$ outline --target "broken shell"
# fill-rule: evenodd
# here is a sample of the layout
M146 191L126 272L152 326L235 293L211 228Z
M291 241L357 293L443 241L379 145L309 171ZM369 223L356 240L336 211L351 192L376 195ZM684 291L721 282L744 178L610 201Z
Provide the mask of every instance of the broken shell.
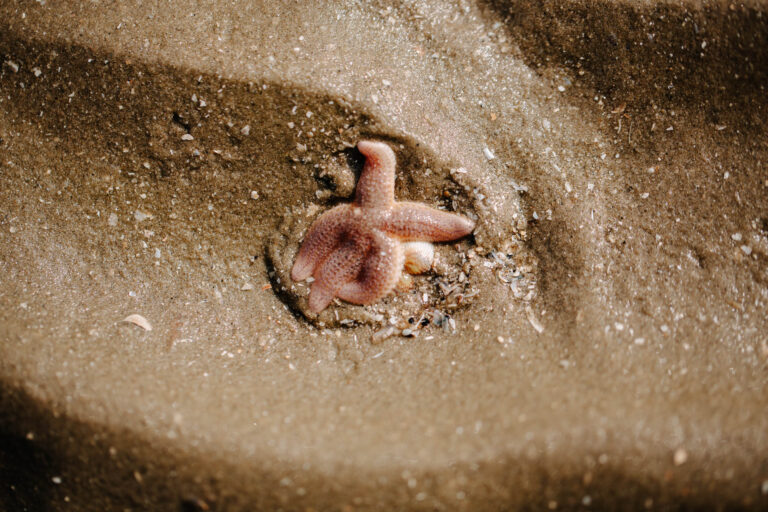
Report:
M148 320L142 316L137 314L132 314L121 320L124 322L132 323L138 326L147 331L151 331L152 327Z
M411 274L419 274L425 272L430 269L434 260L434 246L428 242L405 242L403 246L405 260L404 267L406 271Z

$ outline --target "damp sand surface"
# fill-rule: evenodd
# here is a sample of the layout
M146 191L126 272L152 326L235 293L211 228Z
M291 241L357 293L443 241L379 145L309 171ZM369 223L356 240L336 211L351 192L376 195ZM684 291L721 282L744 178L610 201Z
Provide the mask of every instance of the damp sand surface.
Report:
M80 2L0 4L0 475L0 505L7 509L330 510L701 507L764 508L768 499L768 324L768 190L765 101L768 14L760 2L380 2L313 5L244 3L236 6L211 0L165 6L129 1L113 6ZM303 314L302 291L285 274L303 232L317 214L350 197L363 160L353 147L361 139L385 140L398 157L396 197L477 217L478 230L469 240L437 246L443 266L417 279L414 288L369 307L333 304L319 321Z

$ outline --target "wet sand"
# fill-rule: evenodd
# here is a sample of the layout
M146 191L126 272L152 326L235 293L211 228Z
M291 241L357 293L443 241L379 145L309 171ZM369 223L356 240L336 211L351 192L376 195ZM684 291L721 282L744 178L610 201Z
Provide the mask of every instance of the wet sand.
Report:
M10 0L0 5L0 485L0 508L11 510L421 510L733 508L757 509L768 507L768 321L768 190L765 86L768 72L768 13L761 2L445 2L296 5L179 1L173 7L143 2L27 4ZM438 248L443 270L419 277L415 289L366 308L335 304L319 322L302 312L302 290L285 277L292 253L312 216L349 197L362 160L352 146L363 137L388 141L398 155L397 197L470 214L479 221L473 238ZM151 331L120 320L133 313L147 318Z

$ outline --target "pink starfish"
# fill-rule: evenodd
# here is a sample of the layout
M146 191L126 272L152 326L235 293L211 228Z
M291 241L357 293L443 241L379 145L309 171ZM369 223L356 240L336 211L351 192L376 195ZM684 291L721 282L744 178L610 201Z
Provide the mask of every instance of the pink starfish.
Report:
M404 243L414 241L430 242L451 241L473 232L474 222L466 217L438 210L417 202L395 202L394 192L396 159L394 152L386 143L374 141L360 141L357 149L367 158L357 185L353 203L339 205L323 213L311 226L296 257L291 276L295 282L314 276L309 298L309 309L314 313L322 312L335 297L355 304L370 304L387 295L399 281L410 250Z

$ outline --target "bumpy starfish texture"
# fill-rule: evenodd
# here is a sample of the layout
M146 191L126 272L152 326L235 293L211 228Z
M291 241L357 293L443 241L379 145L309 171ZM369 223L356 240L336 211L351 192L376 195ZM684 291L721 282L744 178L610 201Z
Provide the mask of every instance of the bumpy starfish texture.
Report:
M322 214L310 227L298 253L290 276L297 282L314 276L309 295L309 310L314 313L322 312L335 297L356 304L371 304L388 294L398 282L407 260L422 272L431 262L422 261L425 250L408 242L439 242L456 240L471 233L475 223L466 217L438 210L417 202L396 202L394 195L396 161L394 152L386 143L374 141L360 141L357 148L367 159L357 184L353 203L339 205Z

